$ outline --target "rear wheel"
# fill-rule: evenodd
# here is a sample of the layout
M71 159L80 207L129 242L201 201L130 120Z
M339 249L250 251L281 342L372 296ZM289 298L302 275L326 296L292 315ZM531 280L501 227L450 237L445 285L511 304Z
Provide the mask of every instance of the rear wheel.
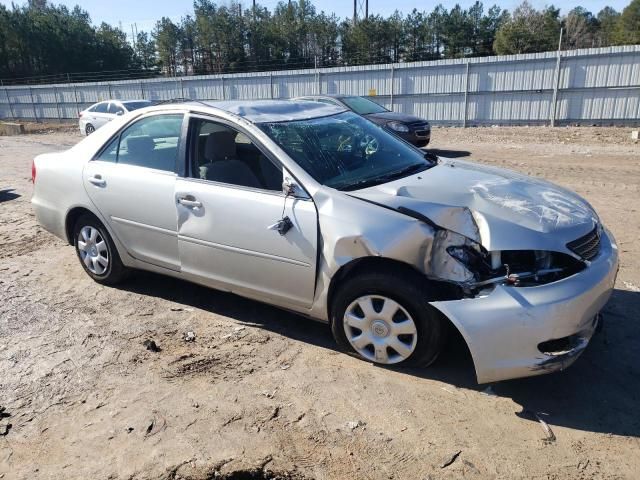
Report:
M91 124L87 124L86 128L85 126L85 131L87 136L94 132L95 131L95 127Z
M122 263L111 238L103 225L93 215L82 215L76 222L74 230L74 239L76 251L81 264L87 274L99 283L111 285L119 282L126 276L127 270Z
M425 282L415 282L403 275L369 273L360 275L349 280L336 293L332 311L332 332L339 346L343 349L369 361L383 365L425 366L434 362L442 350L446 336L446 325L441 316L427 301L428 292L419 287Z

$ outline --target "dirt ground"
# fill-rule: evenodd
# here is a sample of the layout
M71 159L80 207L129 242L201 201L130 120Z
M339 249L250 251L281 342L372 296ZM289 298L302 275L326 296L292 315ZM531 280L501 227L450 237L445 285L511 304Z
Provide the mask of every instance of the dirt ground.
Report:
M473 478L598 479L637 478L640 471L640 172L640 144L631 143L629 129L603 128L533 128L434 129L432 146L438 153L506 167L548 179L585 195L618 239L622 263L615 292L605 311L605 327L574 366L562 373L494 384L489 392L476 384L469 355L458 338L433 368L409 370L381 368L338 352L327 327L262 304L157 275L139 273L118 288L101 287L84 274L72 248L37 227L31 207L30 161L36 154L68 148L81 138L73 131L0 138L0 410L0 479L249 479L270 478L321 479L446 479ZM550 441L535 414L546 421L556 438ZM150 352L141 343L152 338L162 351ZM195 331L196 342L184 342L183 333Z

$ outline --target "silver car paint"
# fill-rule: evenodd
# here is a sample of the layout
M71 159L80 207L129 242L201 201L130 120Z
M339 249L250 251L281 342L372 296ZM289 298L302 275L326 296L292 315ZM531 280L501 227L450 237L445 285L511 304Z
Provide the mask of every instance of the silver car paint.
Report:
M592 229L597 217L587 202L565 189L504 170L458 161L446 161L420 174L356 192L340 192L317 183L253 123L263 121L276 121L334 114L343 110L331 106L307 102L222 102L215 104L170 105L137 111L117 120L62 155L37 157L38 176L33 201L39 221L49 230L64 238L64 219L71 206L79 205L98 213L83 189L68 187L81 181L82 168L105 141L125 124L144 114L187 109L202 114L208 114L243 127L277 158L313 200L287 199L287 209L302 220L297 224L299 235L287 251L273 237L262 251L250 243L242 243L250 232L242 225L233 225L234 215L229 212L226 219L235 229L231 236L207 236L216 221L206 215L220 203L219 189L230 189L241 201L234 205L249 219L261 193L178 178L175 195L195 194L207 199L204 212L183 211L176 206L181 271L145 262L124 238L112 219L102 216L126 265L161 272L235 292L299 312L322 321L329 321L328 297L331 280L343 266L364 257L389 258L415 267L430 278L452 282L468 282L467 270L443 252L445 247L469 240L480 243L490 250L525 249L549 250L570 253L565 245ZM498 285L487 295L457 300L432 302L460 331L471 351L479 382L495 381L564 368L581 350L558 359L546 357L537 350L537 343L579 332L588 340L595 326L589 322L610 296L618 265L617 247L610 233L605 231L602 252L586 269L568 278L543 286L521 288ZM219 271L213 263L199 267L215 249L234 252L235 262L229 262ZM394 210L402 205L430 218L441 230ZM260 268L270 269L273 261L282 260L270 275L251 280L256 258L260 258ZM267 204L263 218L252 232L264 227L263 238L279 235L265 229L274 212ZM318 246L301 244L313 238L310 218L314 215L312 207L316 210L320 239ZM139 182L139 195L150 193L156 182ZM64 196L55 196L63 184L68 191ZM65 162L65 167L53 168L53 163ZM320 248L316 266L312 255ZM314 285L311 303L308 285ZM296 212L296 202L305 207Z

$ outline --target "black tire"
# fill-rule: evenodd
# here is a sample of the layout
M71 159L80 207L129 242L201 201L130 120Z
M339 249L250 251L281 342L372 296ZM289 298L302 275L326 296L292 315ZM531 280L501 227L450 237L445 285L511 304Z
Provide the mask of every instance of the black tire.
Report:
M400 366L427 366L431 364L437 359L443 348L447 337L447 323L440 313L429 304L427 298L428 292L426 283L416 274L415 276L392 272L388 273L366 273L358 275L341 284L333 299L331 311L331 330L338 345L342 350L359 358L376 362L359 354L352 346L347 338L344 326L344 318L346 310L353 301L365 295L379 295L390 298L401 305L413 318L417 332L417 342L411 355L404 360L394 364Z
M91 133L95 132L95 127L91 124L87 124L85 128L85 132L88 137Z
M108 232L101 222L95 216L88 214L84 214L79 217L75 224L73 232L73 239L76 252L81 265L87 274L95 281L101 284L108 285L113 285L120 282L127 277L129 270L123 265L113 241ZM96 273L90 270L85 263L79 247L79 239L83 228L90 227L98 231L100 236L106 245L106 256L108 263L104 272Z

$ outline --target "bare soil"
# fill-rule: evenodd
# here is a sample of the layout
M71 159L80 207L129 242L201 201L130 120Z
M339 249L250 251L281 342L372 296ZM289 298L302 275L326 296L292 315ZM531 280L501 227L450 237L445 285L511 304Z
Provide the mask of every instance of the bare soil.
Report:
M618 239L622 263L615 292L605 311L605 327L574 366L559 374L477 386L469 355L460 339L453 339L444 355L433 368L409 370L381 368L338 352L327 327L262 304L157 275L138 273L118 288L101 287L84 274L71 247L37 227L31 207L30 161L36 154L65 149L81 139L75 130L0 139L0 479L261 479L448 479L471 478L602 479L637 478L640 471L640 232L640 145L631 142L628 128L533 128L434 129L432 148L443 154L501 166L549 179L586 196ZM160 352L145 349L144 340L155 340ZM544 419L556 438L552 441L538 419ZM182 340L187 331L195 332L195 342Z

